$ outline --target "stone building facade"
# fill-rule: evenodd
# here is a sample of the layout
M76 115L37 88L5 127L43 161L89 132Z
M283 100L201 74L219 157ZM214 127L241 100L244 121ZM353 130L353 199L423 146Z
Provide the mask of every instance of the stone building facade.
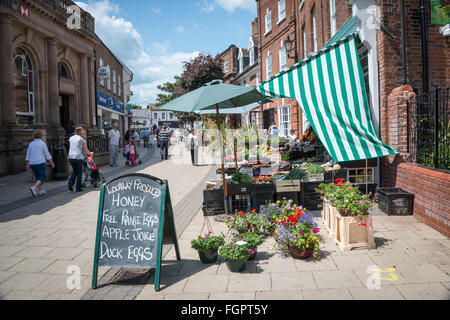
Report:
M0 124L0 175L14 174L25 170L25 154L33 129L38 128L43 130L48 144L65 136L66 130L72 123L76 126L82 126L92 132L96 132L96 103L94 69L94 48L101 41L95 34L93 17L86 12L80 9L80 24L72 28L67 10L74 3L70 1L35 0L31 1L5 0L0 3Z

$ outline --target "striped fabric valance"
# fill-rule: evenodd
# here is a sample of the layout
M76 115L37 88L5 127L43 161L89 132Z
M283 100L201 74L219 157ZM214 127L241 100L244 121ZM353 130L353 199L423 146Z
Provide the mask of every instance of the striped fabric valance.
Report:
M292 98L297 100L304 114L325 147L335 161L349 161L376 158L400 153L382 142L376 132L370 112L364 84L362 69L358 54L355 35L352 35L330 47L318 52L314 57L301 62L256 87L262 94L278 98Z

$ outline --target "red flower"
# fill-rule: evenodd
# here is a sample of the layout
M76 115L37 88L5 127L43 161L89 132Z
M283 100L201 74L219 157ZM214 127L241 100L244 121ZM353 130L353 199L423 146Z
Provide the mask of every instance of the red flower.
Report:
M343 179L339 178L334 181L337 183L337 186L342 186L343 184Z
M242 211L239 211L238 214L239 215L243 215L246 214Z
M254 213L258 210L254 209L250 211L252 212L250 213Z

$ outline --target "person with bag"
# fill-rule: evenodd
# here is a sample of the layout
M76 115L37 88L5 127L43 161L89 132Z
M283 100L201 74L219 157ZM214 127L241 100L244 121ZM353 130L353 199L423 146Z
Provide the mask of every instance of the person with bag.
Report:
M68 155L68 159L73 169L72 175L70 176L68 184L68 189L73 192L73 187L76 181L76 192L82 192L82 178L83 164L85 159L87 155L92 154L88 149L86 139L85 130L81 127L76 128L73 136L69 140L70 147Z
M163 126L161 132L159 133L160 149L161 156L161 160L168 160L168 153L169 143L170 133L166 128L166 126Z
M190 150L191 154L191 159L193 167L194 166L198 166L198 148L199 150L198 138L194 129L193 128L191 132L188 136L187 142L187 146Z
M26 168L27 170L31 169L36 179L35 185L29 188L34 198L38 196L42 196L46 194L45 190L42 189L42 185L46 178L46 161L48 160L53 168L55 167L51 156L45 143L42 139L43 134L41 130L37 130L33 132L33 141L29 145L27 150L26 159Z

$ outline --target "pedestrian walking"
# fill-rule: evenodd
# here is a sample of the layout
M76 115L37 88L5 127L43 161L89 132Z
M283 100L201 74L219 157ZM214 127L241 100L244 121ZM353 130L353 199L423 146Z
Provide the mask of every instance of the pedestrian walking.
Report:
M169 141L170 133L164 125L162 128L162 129L159 134L160 151L161 155L161 160L166 160L168 159L168 155Z
M149 140L150 136L148 135L150 135L149 130L146 129L142 131L142 133L144 144L144 148L149 148Z
M188 146L190 150L191 154L191 159L193 167L198 165L198 150L199 148L198 137L196 134L195 130L193 129L189 135L187 140Z
M110 154L110 166L113 167L118 167L117 161L119 149L120 139L121 134L118 128L118 124L114 122L113 127L113 129L109 131L108 135L108 139Z
M33 141L29 145L27 150L26 159L26 168L27 170L31 169L36 179L36 184L28 189L32 192L33 197L42 196L46 194L46 190L43 190L42 186L45 181L46 177L46 161L48 160L53 168L55 167L51 156L45 143L42 139L43 134L41 130L37 130L33 132Z
M69 179L68 186L69 190L72 191L76 181L76 192L82 192L82 179L83 163L87 155L91 154L87 146L85 131L82 127L76 128L73 136L69 140L70 147L68 155L68 158L73 170L72 174Z
M136 142L133 138L131 141L130 148L130 158L131 164L133 167L136 166L135 158L137 153Z
M136 145L139 145L140 141L140 136L138 131L136 130L134 130L132 137L135 139Z
M125 144L129 144L130 142L131 135L131 131L129 128L126 133L124 138L125 140Z

